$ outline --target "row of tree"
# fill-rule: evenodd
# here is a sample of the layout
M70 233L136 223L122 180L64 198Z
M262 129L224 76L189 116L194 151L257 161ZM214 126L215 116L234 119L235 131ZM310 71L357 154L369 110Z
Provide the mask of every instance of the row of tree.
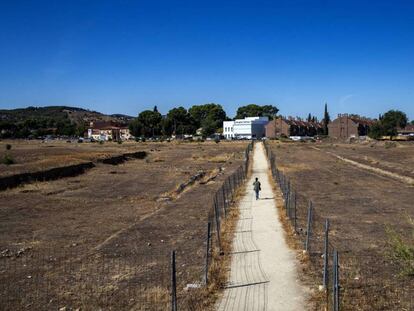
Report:
M195 105L187 110L183 107L173 108L164 117L160 114L156 106L151 110L142 111L130 124L131 134L137 137L142 136L147 137L163 135L168 136L173 135L196 134L199 129L202 136L207 137L217 132L221 132L223 121L230 120L221 105L210 103L203 105ZM235 118L242 118L256 116L268 116L271 120L276 114L279 108L269 105L260 106L252 104L245 106L239 107Z

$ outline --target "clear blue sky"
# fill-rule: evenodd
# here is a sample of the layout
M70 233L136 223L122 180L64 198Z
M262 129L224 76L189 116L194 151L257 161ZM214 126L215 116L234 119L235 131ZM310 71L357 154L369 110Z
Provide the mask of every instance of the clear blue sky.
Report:
M305 116L310 112L321 118L325 101L332 116L345 111L373 117L391 108L404 110L414 120L414 5L412 1L228 1L224 4L219 1L94 1L90 0L80 1L12 1L0 0L0 108L54 105L71 105L111 113L135 114L156 104L163 114L173 107L214 102L222 105L230 116L234 116L237 107L251 103L277 105L282 115Z

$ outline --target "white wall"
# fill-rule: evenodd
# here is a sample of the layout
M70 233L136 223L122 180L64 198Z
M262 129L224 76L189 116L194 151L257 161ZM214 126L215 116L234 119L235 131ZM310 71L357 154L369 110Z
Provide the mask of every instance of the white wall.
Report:
M265 126L268 122L268 117L248 117L244 119L237 119L234 121L223 121L223 134L227 139L236 138L241 138L250 139L253 137L260 138L264 136L265 132Z
M226 139L230 139L234 137L234 121L224 121L223 124L223 135Z

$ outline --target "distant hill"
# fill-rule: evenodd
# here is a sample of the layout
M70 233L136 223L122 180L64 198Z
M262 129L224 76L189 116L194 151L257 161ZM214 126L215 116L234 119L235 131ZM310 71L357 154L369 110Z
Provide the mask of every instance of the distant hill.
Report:
M72 136L70 135L81 135L85 128L90 122L103 121L113 121L119 123L127 124L134 118L130 116L120 114L106 115L99 112L88 110L81 108L65 106L50 106L46 107L30 107L18 109L4 110L0 110L0 137L15 137L22 138L32 136L39 136L51 134Z

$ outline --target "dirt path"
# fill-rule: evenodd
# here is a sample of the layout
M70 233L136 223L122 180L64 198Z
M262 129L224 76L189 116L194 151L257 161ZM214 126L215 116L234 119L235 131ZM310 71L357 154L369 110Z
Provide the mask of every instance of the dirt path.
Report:
M381 175L396 179L409 185L414 185L414 178L412 178L408 176L404 176L382 169L361 163L336 154L336 153L328 151L325 151L326 153L331 155L347 163L355 166L359 168L367 170ZM323 152L320 148L312 147L316 150Z
M305 310L305 290L299 283L297 276L295 255L288 247L285 241L283 229L278 217L271 185L268 178L268 165L262 143L257 143L255 147L253 162L253 174L247 185L248 191L242 199L239 206L240 210L240 217L234 239L230 277L229 282L220 301L217 306L217 310L221 311L236 310L247 310L251 311L260 310ZM257 201L252 190L252 184L256 176L261 183L261 198Z

